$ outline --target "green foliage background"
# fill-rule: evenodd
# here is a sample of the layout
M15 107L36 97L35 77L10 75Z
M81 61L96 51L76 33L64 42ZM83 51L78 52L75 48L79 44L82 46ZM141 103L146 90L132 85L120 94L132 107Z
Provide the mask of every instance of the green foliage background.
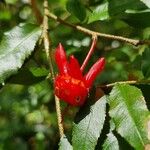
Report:
M43 46L38 44L38 40L40 37L41 29L32 10L30 3L25 0L5 0L5 3L0 0L0 84L0 150L21 150L34 149L38 150L53 149L58 149L59 137L55 107L52 80L47 78L49 71L48 63L46 57ZM104 72L99 76L95 82L95 87L100 85L119 81L134 80L141 81L142 84L135 85L136 87L125 85L124 86L118 85L114 87L111 93L110 92L111 88L102 89L106 94L110 93L111 96L102 97L103 101L98 101L90 108L94 111L89 114L85 108L86 118L81 112L76 116L81 121L73 123L74 118L79 108L72 108L65 114L64 121L65 133L68 139L65 136L60 143L60 149L67 148L72 149L68 142L72 139L72 143L75 148L84 150L89 143L90 138L82 138L86 141L83 143L77 138L81 137L80 129L87 123L86 117L92 116L93 120L89 119L89 122L101 117L97 113L100 108L103 117L106 115L104 123L104 119L98 120L100 125L99 129L94 128L101 136L95 134L93 142L90 149L134 149L142 149L149 141L146 136L148 134L143 131L145 120L149 119L149 104L150 97L149 93L150 87L149 83L150 73L150 49L148 45L143 45L136 47L123 42L103 38L99 38L96 49L90 60L85 72L89 69L92 64L100 57L104 56L107 62ZM94 31L122 36L134 39L150 40L150 2L145 0L85 0L49 0L49 10L66 21L75 24L79 24ZM54 53L55 49L59 42L63 44L68 55L72 54L82 63L90 47L91 38L85 34L63 25L49 19L49 32L52 45L52 53ZM125 122L130 122L130 126L116 126L120 122L119 113L126 118ZM37 0L37 5L43 17L43 0ZM136 133L141 135L142 140L135 137L130 140L131 135ZM139 102L135 103L137 99L140 100L142 96L145 98L144 104ZM139 131L128 134L124 134L132 129ZM16 58L18 66L11 60L12 56ZM65 103L61 102L62 110L66 107ZM123 112L119 112L118 103ZM106 108L106 98L109 105ZM91 128L86 131L94 132ZM54 62L55 73L57 68ZM141 113L142 119L138 120ZM27 36L32 32L33 36ZM12 64L11 68L7 63ZM15 30L15 35L11 32ZM85 145L79 145L80 142ZM18 39L23 40L21 43ZM73 131L73 140L72 137L72 129ZM95 95L95 91L91 94ZM104 129L101 129L104 124ZM110 110L108 115L108 108Z

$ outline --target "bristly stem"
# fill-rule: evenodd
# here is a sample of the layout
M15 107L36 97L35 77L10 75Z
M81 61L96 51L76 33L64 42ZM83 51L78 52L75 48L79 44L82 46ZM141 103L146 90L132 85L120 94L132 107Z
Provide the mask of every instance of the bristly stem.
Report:
M96 86L99 88L109 88L115 86L117 84L138 84L136 85L141 84L150 84L150 80L143 80L139 81L135 80L130 80L128 81L120 81L108 84L104 85Z
M92 36L95 35L98 37L106 38L109 39L116 40L128 43L133 45L136 46L145 44L150 45L150 40L144 40L132 39L121 36L119 36L108 34L98 32L90 30L81 26L72 24L63 20L55 15L49 11L48 11L46 15L50 18L60 23L72 28L82 32L84 33Z
M91 47L82 65L80 69L82 72L83 72L90 58L93 53L96 46L97 40L97 36L93 36L93 39Z
M44 11L43 26L43 31L42 35L44 42L44 46L47 58L49 62L50 71L53 81L55 77L52 64L52 61L50 49L50 41L48 33L48 28L49 30L48 23L48 17L44 14L46 14L48 8L48 4L47 0L44 0Z
M48 62L49 60L49 64L51 75L51 76L54 82L55 76L52 63L52 59L50 49L50 41L48 31L49 27L48 26L48 18L46 14L47 14L48 10L48 1L46 0L44 0L44 12L43 27L43 31L42 35L44 42L44 46L47 58ZM58 125L60 137L62 137L64 134L64 130L62 122L62 118L60 105L60 101L58 97L56 95L55 97L55 104L57 116Z

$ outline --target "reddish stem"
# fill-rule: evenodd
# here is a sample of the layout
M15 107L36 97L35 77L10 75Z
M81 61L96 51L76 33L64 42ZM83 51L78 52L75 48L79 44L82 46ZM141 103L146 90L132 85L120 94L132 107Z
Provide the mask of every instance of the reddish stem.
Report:
M82 72L83 72L90 58L93 53L96 46L97 41L97 37L94 37L92 43L91 47L82 65L80 69L81 71Z

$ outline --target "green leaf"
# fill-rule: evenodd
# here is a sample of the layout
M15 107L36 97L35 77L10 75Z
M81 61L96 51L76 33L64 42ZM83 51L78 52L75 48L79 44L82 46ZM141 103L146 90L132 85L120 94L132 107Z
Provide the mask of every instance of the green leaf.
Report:
M93 12L89 15L88 23L92 23L92 22L100 20L104 20L109 19L108 6L108 2L105 3L96 7Z
M109 112L110 116L113 120L115 125L115 127L118 133L128 141L135 149L140 150L145 148L146 144L150 143L149 138L150 140L148 128L150 120L150 114L148 110L143 96L142 97L142 92L137 88L136 87L124 84L117 84L113 89L110 94L109 99L110 110Z
M148 0L139 0L142 2L148 7L150 8L150 1Z
M149 27L150 25L150 20L149 22L150 18L150 10L146 11L137 11L131 10L129 11L128 11L121 16L120 18L125 21L125 22L131 26L138 28L142 28Z
M86 17L86 10L84 6L81 2L80 0L68 0L67 3L66 8L67 6L67 9L70 13L74 15L81 21L83 21Z
M147 5L141 1L137 0L124 0L120 1L116 0L109 0L109 14L111 17L112 18L120 19L126 22L127 23L131 26L138 28L142 28L149 27L150 25L150 21L149 23L150 17L150 12Z
M73 150L72 146L71 145L66 137L67 136L63 136L60 140L59 146L59 150Z
M8 9L4 10L0 10L0 20L6 20L4 21L9 20L10 20L12 16L12 13L8 10L10 9L6 10Z
M146 5L144 4L138 0L120 0L122 1L116 0L108 0L109 2L109 12L110 16L115 16L116 18L116 14L118 17L118 15L120 16L123 12L124 14L125 10L131 9L136 10L146 9L148 7L144 6Z
M34 49L36 43L41 33L41 32L40 28L32 24L20 24L19 26L15 27L10 31L5 33L5 34L0 44L0 83L3 83L5 79L9 77L11 75L16 73L19 68L21 68L22 64L23 64L25 59L29 56Z
M47 76L49 72L46 68L32 67L28 70L30 70L32 74L36 77L40 77Z
M150 77L150 49L148 48L146 48L142 55L142 63L141 67L143 74L146 78Z
M104 124L105 119L106 107L106 98L105 96L100 99L87 110L85 111L88 111L88 115L87 115L79 121L80 122L74 124L73 129L73 136L72 141L74 150L94 150L97 143L98 137L99 137ZM83 112L83 109L82 110Z
M28 69L26 68L21 69L23 68L21 68L18 73L11 77L8 81L8 83L18 84L25 85L30 85L35 84L44 80L45 80L46 76L47 75L43 76L45 75L41 76L34 76L32 72Z
M119 146L117 138L116 138L112 132L111 131L108 135L107 133L107 137L103 145L103 150L119 150Z

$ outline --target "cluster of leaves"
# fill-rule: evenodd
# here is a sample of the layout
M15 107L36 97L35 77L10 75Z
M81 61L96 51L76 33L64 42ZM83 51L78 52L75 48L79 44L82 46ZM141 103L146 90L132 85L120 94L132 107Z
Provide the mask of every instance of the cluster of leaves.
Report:
M59 136L57 126L57 120L56 116L52 84L51 80L47 79L49 73L48 64L43 47L39 42L41 31L40 25L37 24L35 17L32 12L32 7L27 1L5 0L0 2L0 72L0 149L37 149L41 150L48 149L58 149ZM103 149L107 150L130 149L135 149L140 150L145 149L149 149L150 137L149 118L149 102L150 98L149 94L150 86L148 83L150 75L150 50L148 46L144 45L137 47L113 40L101 39L98 41L96 50L91 59L88 67L96 61L99 57L103 56L107 59L107 64L103 73L96 81L95 85L105 84L118 81L127 80L136 80L143 84L134 85L134 86L116 84L111 90L110 88L102 89L107 94L95 102L95 92L91 90L91 97L85 106L76 114L77 108L69 110L64 119L65 132L66 136L62 137L59 146L60 150L66 149L85 150ZM149 39L150 31L150 2L146 0L90 0L86 1L76 0L49 0L50 9L57 15L63 18L67 21L75 24L79 24L95 31L124 36L130 38ZM59 42L63 43L68 55L74 54L81 64L84 59L90 44L90 38L84 34L76 31L76 35L74 30L50 20L49 19L50 34L52 45L52 49L56 47ZM42 7L43 0L36 1L40 12L43 14ZM67 104L61 103L63 110ZM54 70L57 70L54 63ZM75 120L72 122L76 113Z
M95 103L88 108L84 109L77 114L78 118L73 127L72 140L73 149L77 149L88 150L86 149L94 150L97 143L97 141L104 142L101 148L101 145L97 145L97 149L112 150L118 150L123 148L126 149L131 149L130 145L125 145L125 143L120 143L122 137L134 148L138 150L149 148L149 121L150 113L145 103L144 97L142 95L141 91L137 88L133 86L125 85L121 85L117 84L112 90L109 96L104 96ZM64 136L61 140L60 147L61 150L65 149L65 147L69 147L68 150L71 150L71 146ZM106 113L106 103L110 104L109 105L109 114L110 118L107 118ZM106 127L108 131L104 132ZM104 123L105 120L105 125ZM109 130L108 128L109 125ZM105 136L105 141L104 139Z

